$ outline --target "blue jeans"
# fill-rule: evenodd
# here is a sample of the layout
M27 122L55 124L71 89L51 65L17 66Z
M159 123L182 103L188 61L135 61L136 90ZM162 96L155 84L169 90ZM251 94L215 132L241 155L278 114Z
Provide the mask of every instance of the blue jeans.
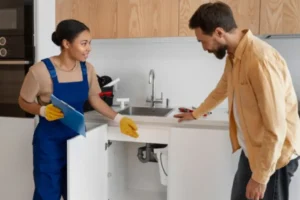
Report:
M289 200L289 186L292 177L296 171L298 167L298 161L299 157L292 160L284 167L275 171L275 173L271 176L267 186L263 200ZM247 200L246 195L246 188L252 174L249 164L248 158L245 155L243 151L241 153L237 171L235 175L233 185L232 187L231 200Z

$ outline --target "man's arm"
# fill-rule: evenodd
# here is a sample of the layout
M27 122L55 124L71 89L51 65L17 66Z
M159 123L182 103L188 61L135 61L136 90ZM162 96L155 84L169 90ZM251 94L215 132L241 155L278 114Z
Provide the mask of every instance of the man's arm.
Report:
M267 61L260 61L256 66L249 70L249 76L252 87L256 96L260 112L264 126L264 134L259 153L256 157L256 168L253 172L252 179L259 183L264 184L268 182L271 175L275 172L276 164L281 152L286 135L286 128L285 120L286 116L285 111L285 100L284 77L282 71L286 70L282 68L280 62L277 66Z
M204 101L192 114L194 118L198 118L204 114L205 113L213 109L217 106L227 98L227 71L225 66L225 69L221 78L216 87L208 96Z

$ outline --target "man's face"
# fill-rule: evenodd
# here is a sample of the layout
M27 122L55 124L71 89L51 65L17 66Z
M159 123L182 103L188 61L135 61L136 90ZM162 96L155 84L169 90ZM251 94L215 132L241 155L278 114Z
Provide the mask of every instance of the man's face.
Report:
M223 34L222 30L216 29L216 30L211 36L206 34L202 32L201 28L197 28L196 30L195 28L195 34L197 38L198 41L202 43L202 46L204 50L209 52L210 53L214 53L215 55L218 59L222 59L225 57L226 53L227 47L226 43L224 39L224 32Z

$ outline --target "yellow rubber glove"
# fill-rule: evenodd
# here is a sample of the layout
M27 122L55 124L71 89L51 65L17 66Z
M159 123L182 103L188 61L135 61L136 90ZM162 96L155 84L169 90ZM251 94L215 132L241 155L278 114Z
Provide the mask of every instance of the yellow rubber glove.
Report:
M116 118L115 116L115 121L119 122L120 124L120 131L124 134L134 138L138 138L139 136L139 134L137 132L138 129L137 126L134 121L129 118L125 117L121 116L123 115L117 114Z
M46 118L48 121L52 121L60 119L64 117L64 115L62 111L58 108L53 105L54 104L50 104L46 106L42 106L40 110L40 115Z

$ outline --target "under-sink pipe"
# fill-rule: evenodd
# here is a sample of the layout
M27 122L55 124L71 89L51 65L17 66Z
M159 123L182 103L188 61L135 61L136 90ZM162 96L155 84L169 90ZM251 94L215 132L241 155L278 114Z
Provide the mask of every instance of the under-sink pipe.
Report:
M137 156L140 161L140 162L144 163L151 162L158 162L157 156L154 152L154 149L163 148L164 148L169 145L163 144L157 144L145 143L147 144L143 147L138 148L138 152ZM144 153L145 151L145 155L144 157Z
M151 146L148 142L146 145L147 146L141 147L138 149L138 153L137 156L139 160L143 163L146 163L150 161L151 157ZM145 151L146 153L145 158L143 154L143 153Z

